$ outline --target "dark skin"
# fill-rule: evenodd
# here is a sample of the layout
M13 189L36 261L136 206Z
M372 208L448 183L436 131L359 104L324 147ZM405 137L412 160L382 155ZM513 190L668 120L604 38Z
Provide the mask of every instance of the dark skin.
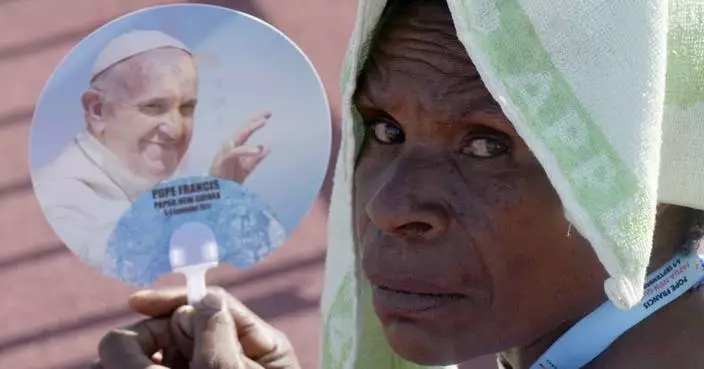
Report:
M373 286L375 308L391 347L400 355L419 364L453 364L498 351L507 368L527 369L565 330L606 300L602 282L608 277L588 242L565 220L561 203L541 166L490 95L456 36L445 2L404 0L404 5L380 31L360 79L355 100L368 128L367 138L360 155L355 175L354 207L358 241L363 260L363 271ZM685 294L624 334L588 367L588 369L701 368L701 343L704 339L704 296L699 292ZM299 369L293 353L282 335L256 317L238 301L220 289L219 294L226 297L240 344L222 345L210 354L230 358L208 362L204 368L251 369ZM144 344L159 341L133 328L109 333L100 346L103 369L125 369L128 362L143 361L157 349L177 348L187 356L199 357L192 343L167 342L157 347ZM695 215L692 210L669 205L659 206L650 270L660 267L677 252ZM155 318L145 321L156 325L185 302L185 292L146 291L129 300L135 311ZM166 329L165 337L183 335Z
M515 368L526 368L566 329L606 300L602 282L608 277L587 241L565 221L562 205L544 170L486 89L455 32L451 16L443 0L406 2L381 28L358 84L355 102L365 120L368 135L355 172L355 212L358 242L361 247L364 273L373 285L373 301L387 338L396 352L417 363L438 365L461 362L483 354L504 351L502 356ZM653 367L652 358L638 366L632 350L649 347L648 338L638 336L650 329L661 332L678 332L658 320L667 321L690 334L681 336L685 342L704 330L689 328L694 311L685 320L674 317L687 311L690 304L700 310L699 300L688 297L680 300L622 338L592 367ZM691 219L689 210L675 207L661 207L653 259L656 268L672 256ZM662 347L661 335L655 335L657 343ZM427 292L444 295L428 297ZM628 366L620 359L628 357Z

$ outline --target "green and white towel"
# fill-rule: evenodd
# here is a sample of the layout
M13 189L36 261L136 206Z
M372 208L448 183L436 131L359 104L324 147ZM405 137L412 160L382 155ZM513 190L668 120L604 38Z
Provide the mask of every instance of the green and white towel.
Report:
M645 272L650 256L657 202L704 209L704 0L448 0L458 35L475 64L485 84L544 167L564 206L566 217L588 239L611 278L604 283L610 300L623 309L636 305L642 297ZM365 60L376 25L386 4L386 0L359 0L357 19L342 76L343 106L342 142L336 169L329 223L329 239L322 307L324 319L322 362L323 369L407 369L424 367L410 364L392 353L371 307L368 283L360 273L353 237L352 188L355 159L364 133L351 101L357 78Z

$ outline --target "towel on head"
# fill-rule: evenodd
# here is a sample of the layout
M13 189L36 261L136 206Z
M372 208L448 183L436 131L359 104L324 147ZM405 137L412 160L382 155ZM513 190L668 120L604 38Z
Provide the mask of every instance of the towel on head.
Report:
M608 298L624 310L640 302L654 231L656 208L658 202L704 209L704 47L704 2L693 0L591 0L569 1L537 0L448 0L457 33L490 92L539 160L562 201L566 217L591 244L610 277L604 284ZM424 367L410 364L392 353L371 307L368 283L361 274L354 243L352 208L352 187L355 159L365 132L351 104L357 77L365 61L376 26L387 0L359 0L357 19L342 75L343 106L342 141L335 174L329 224L329 239L322 307L324 316L322 363L325 369L407 369Z

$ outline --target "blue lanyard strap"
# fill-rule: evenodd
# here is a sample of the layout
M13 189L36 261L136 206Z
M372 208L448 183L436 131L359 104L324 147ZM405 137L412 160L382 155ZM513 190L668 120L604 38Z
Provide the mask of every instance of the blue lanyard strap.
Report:
M704 259L696 253L677 255L663 266L646 278L644 297L638 305L627 311L618 309L610 300L606 302L571 328L552 345L529 369L579 369L594 359L613 343L618 337L662 307L674 300L692 288L701 285L704 280Z

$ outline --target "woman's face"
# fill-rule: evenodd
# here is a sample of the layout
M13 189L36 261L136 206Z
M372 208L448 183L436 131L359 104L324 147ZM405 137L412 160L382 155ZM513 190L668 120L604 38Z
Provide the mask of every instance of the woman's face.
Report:
M561 204L543 169L489 94L457 37L445 2L433 1L404 6L386 24L380 32L360 80L355 100L367 127L366 139L355 173L355 209L356 233L365 275L372 284L374 307L391 345L400 355L424 365L453 363L532 342L570 320L582 317L605 299L602 282L607 276L589 245L565 220Z

